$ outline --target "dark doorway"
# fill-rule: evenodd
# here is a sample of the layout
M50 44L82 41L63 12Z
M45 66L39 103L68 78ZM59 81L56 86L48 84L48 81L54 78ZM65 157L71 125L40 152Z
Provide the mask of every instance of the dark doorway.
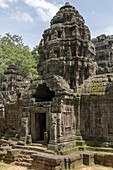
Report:
M56 97L55 96L55 92L50 90L46 85L47 84L42 84L41 86L40 84L37 90L35 95L33 95L33 98L35 98L35 101L38 102L52 101L52 98Z
M37 139L35 140L39 140L43 141L44 139L44 133L46 130L46 113L39 113L37 114L36 112L35 117L35 128Z

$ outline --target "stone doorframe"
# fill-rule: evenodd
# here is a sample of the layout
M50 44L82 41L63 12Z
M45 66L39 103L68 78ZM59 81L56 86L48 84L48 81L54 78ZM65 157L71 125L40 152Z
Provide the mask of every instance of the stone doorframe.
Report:
M31 109L31 132L32 140L34 143L37 139L37 137L35 127L36 127L35 120L35 114L45 113L46 115L46 132L44 134L44 143L47 144L49 139L49 129L50 129L49 125L48 121L49 123L49 109L47 108L42 107L44 106L40 107L32 106Z

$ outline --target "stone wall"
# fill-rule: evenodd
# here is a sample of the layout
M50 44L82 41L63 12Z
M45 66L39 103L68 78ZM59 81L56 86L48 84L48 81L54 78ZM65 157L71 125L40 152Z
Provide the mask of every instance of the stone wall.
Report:
M5 125L6 127L5 122L5 110L3 101L3 97L1 93L0 94L0 136L4 133L5 129Z
M34 159L33 160L31 169L32 167L35 170L43 169L44 170L55 170L70 169L70 170L80 166L83 164L83 155L79 153L74 154L69 156L65 156L65 157L61 156L46 154L41 153L43 154L41 154L40 153L30 156Z
M100 74L113 72L113 35L106 36L105 34L101 34L101 35L93 39L92 42L94 43L96 51L96 61L99 67L98 68L97 73Z
M103 153L99 152L101 153L95 153L94 158L95 165L96 164L98 164L103 166L104 164L104 166L113 167L113 154L111 153Z
M20 115L21 117L20 106L19 107L18 103L14 104L7 104L6 107L6 121L7 129L9 130L13 130L18 131L20 127Z
M81 116L80 121L81 133L83 136L85 140L86 138L89 142L90 140L95 141L100 141L101 144L106 141L110 141L113 140L113 136L112 138L113 132L113 126L112 122L113 118L113 109L112 104L113 100L111 96L107 95L83 95L85 96L81 96ZM93 145L95 145L95 142L93 142ZM97 146L97 143L96 144Z

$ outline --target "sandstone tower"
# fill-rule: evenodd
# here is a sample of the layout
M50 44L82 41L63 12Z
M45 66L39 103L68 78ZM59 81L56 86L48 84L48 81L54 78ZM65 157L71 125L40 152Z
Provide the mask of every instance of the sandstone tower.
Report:
M38 67L38 71L40 76L49 77L52 75L59 75L63 77L70 86L70 88L75 90L76 92L77 87L81 85L85 79L87 79L91 74L95 74L96 70L96 65L94 61L95 50L94 47L93 43L91 41L90 32L88 28L85 24L85 22L83 18L75 8L68 3L67 3L62 7L60 9L51 21L51 27L48 29L44 31L43 38L40 43L39 47L40 61Z

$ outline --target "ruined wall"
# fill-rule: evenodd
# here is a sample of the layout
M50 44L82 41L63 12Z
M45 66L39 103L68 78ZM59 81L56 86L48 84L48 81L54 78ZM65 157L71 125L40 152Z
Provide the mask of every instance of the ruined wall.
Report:
M4 134L5 128L5 113L4 110L5 112L4 108L3 97L1 93L0 94L0 136L3 132Z
M0 136L3 132L4 134L5 128L5 119L4 115L5 117L4 112L4 106L1 105L0 108Z
M84 138L88 140L99 140L103 143L104 141L108 141L113 140L113 136L112 138L113 132L113 122L112 124L113 116L113 98L108 95L89 95L87 96L85 95L81 97L81 115L80 119L81 127L81 132Z
M20 123L21 111L20 105L17 103L13 104L6 104L5 110L6 112L5 111L6 118L6 122L7 128L6 126L7 130L12 130L19 131L20 127Z
M109 73L113 72L113 35L106 36L105 34L101 34L101 35L93 39L92 42L94 43L96 51L96 55L95 58L98 65L99 66L97 72L98 74Z

